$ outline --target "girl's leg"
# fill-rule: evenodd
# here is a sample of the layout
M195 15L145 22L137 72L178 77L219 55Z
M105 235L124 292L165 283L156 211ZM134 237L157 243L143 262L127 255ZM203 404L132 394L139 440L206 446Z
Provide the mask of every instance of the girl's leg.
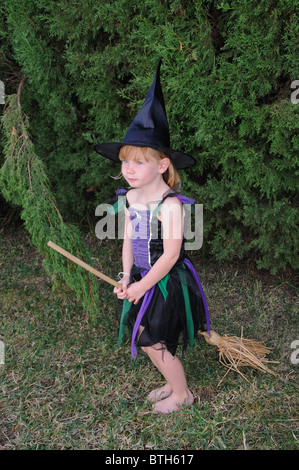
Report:
M172 392L172 387L170 383L166 382L163 386L156 389L151 392L150 393L147 398L149 402L154 404L155 403L168 397ZM148 354L151 360L156 367L161 373L163 375L158 362L157 362Z
M150 393L147 398L148 399L150 403L155 403L167 397L172 393L172 389L170 384L166 383L165 385L156 389L151 392ZM161 373L163 375L162 371L160 369L159 364L155 359L155 357L150 357L150 350L151 348L142 347L142 348L147 354L148 355L155 366ZM141 326L139 329L138 334L138 340L140 336L145 327Z
M179 359L171 354L167 349L163 350L159 349L160 344L153 347L144 347L142 348L148 355L154 364L162 374L166 381L165 392L164 399L155 403L153 407L155 413L156 412L168 413L178 410L181 405L193 403L194 398L188 387L183 367Z

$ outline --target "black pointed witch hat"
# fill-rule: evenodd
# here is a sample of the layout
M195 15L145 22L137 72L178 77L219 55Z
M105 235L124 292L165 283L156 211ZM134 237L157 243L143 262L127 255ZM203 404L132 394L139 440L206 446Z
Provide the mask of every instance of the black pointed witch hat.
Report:
M195 160L191 156L176 150L170 149L170 141L168 121L167 120L165 106L160 80L160 70L162 59L159 60L154 80L148 93L141 109L132 122L122 142L117 142L99 143L93 148L101 155L114 161L119 162L118 156L120 148L125 145L130 145L140 147L150 147L163 153L170 158L177 169L189 168L195 164Z

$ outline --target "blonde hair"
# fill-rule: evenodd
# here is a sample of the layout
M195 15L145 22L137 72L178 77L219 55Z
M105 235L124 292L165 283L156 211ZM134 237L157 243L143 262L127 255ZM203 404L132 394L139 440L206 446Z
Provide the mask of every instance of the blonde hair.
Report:
M157 161L167 157L171 161L166 171L162 175L164 180L169 187L173 187L175 185L180 183L180 177L178 172L171 160L167 155L161 152L150 147L138 147L142 152L144 158L147 162L149 159L149 157L153 157ZM134 150L137 148L134 146L126 145L120 148L119 154L119 158L121 161L129 159L136 160L137 158L137 154Z

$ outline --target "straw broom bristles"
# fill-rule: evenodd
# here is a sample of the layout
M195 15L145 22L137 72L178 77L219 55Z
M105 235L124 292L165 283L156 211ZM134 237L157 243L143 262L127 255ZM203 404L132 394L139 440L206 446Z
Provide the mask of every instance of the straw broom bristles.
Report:
M243 333L241 337L231 336L226 336L228 335L221 336L214 331L210 331L210 335L206 332L199 331L199 333L203 335L207 343L218 347L219 355L219 362L229 369L227 373L232 369L239 373L244 379L248 381L244 374L240 371L239 367L245 366L249 366L265 373L267 372L273 375L277 375L264 364L272 362L265 359L265 356L271 351L262 342L250 339L243 338Z

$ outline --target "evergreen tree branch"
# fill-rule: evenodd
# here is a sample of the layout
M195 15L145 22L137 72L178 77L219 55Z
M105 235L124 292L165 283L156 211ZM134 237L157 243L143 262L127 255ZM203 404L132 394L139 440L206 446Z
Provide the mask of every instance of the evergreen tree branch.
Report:
M0 181L2 194L7 201L22 207L21 217L24 219L26 228L32 237L32 242L40 253L45 257L44 264L47 273L51 276L57 276L63 279L82 301L84 307L94 322L98 299L98 287L95 279L82 274L82 268L72 266L70 271L66 260L48 248L46 243L50 239L60 244L79 257L89 260L91 256L83 242L79 230L74 226L65 223L59 211L54 197L51 192L45 168L43 163L35 152L33 144L28 133L28 117L22 112L21 101L21 94L26 79L22 79L18 88L18 93L7 98L8 102L2 120L2 124L5 136L4 149L6 159L0 171Z

